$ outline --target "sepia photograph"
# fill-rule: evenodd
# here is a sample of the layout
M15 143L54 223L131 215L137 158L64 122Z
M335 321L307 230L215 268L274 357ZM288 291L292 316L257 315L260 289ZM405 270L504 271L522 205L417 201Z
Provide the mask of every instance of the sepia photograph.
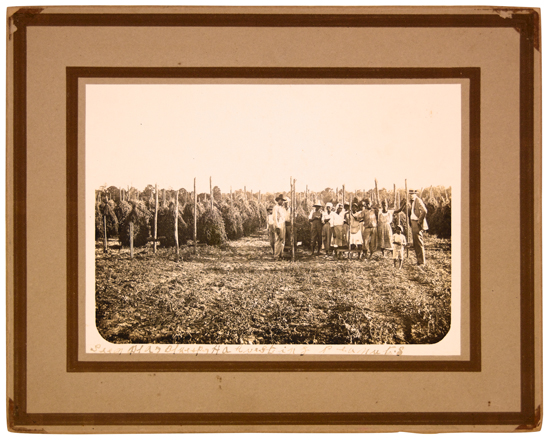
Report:
M460 223L462 136L462 84L417 82L410 80L379 83L309 84L85 84L86 216L86 250L88 262L86 306L86 346L93 352L104 348L136 349L137 344L192 346L247 349L272 348L273 355L300 346L312 354L352 353L360 345L365 355L392 346L394 354L460 354Z

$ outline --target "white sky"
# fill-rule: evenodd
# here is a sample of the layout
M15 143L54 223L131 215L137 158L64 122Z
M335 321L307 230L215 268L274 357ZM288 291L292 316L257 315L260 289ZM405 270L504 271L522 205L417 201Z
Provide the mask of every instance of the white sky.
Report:
M196 176L198 193L208 191L210 175L223 192L247 186L247 190L273 192L288 190L290 176L296 178L297 191L304 191L307 184L312 191L345 186L348 191L373 188L376 177L381 188L403 187L405 178L411 188L434 185L459 186L460 180L461 124L461 88L459 84L342 85L233 85L223 84L161 85L90 85L86 85L86 165L91 184L96 188L104 184L142 189L148 184L191 190Z

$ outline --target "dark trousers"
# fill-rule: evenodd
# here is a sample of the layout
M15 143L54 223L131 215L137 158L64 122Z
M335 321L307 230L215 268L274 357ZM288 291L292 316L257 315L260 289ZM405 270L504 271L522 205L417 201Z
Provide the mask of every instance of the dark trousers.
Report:
M425 264L425 254L423 238L423 231L420 225L417 220L411 220L412 230L413 244L418 264Z
M312 254L315 250L315 249L317 245L317 252L320 252L322 244L322 229L323 227L321 222L319 221L313 221L311 224L311 248Z

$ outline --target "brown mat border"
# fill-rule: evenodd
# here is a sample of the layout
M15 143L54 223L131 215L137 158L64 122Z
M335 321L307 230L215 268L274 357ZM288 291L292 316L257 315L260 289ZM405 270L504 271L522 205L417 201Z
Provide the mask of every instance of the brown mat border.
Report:
M539 47L539 16L535 10L524 10L505 19L495 14L461 15L266 14L40 14L40 8L19 10L11 19L18 29L12 34L14 53L13 69L14 79L14 163L13 167L14 203L14 334L14 399L10 403L10 428L40 425L283 425L365 425L520 425L522 430L537 427L539 417L535 410L535 329L534 272L535 268L534 157L534 49ZM520 167L521 261L521 412L496 413L229 413L155 413L33 414L27 414L26 375L26 275L27 269L26 240L26 26L220 26L335 27L513 27L520 33ZM76 235L76 223L67 223L67 243ZM76 298L75 286L68 288L68 300ZM479 206L479 193L470 195L472 204ZM67 210L76 206L77 201L71 201L68 194ZM68 155L67 167L73 167L74 158ZM478 323L481 318L471 317L471 322ZM69 264L67 269L70 275L74 268ZM68 97L68 105L75 97Z

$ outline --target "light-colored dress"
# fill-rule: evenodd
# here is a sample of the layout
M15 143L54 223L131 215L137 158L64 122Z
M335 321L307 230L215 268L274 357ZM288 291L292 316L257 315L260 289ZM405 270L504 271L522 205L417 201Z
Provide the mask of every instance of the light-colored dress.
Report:
M382 249L392 249L392 231L391 224L393 217L394 210L389 210L384 213L380 208L378 215L377 233L378 237L378 247Z
M344 215L342 211L339 213L334 213L333 220L332 218L333 226L332 247L342 247L344 243L343 238Z
M350 244L362 245L363 243L363 239L362 235L361 230L363 223L357 220L352 216L349 217L350 227Z

